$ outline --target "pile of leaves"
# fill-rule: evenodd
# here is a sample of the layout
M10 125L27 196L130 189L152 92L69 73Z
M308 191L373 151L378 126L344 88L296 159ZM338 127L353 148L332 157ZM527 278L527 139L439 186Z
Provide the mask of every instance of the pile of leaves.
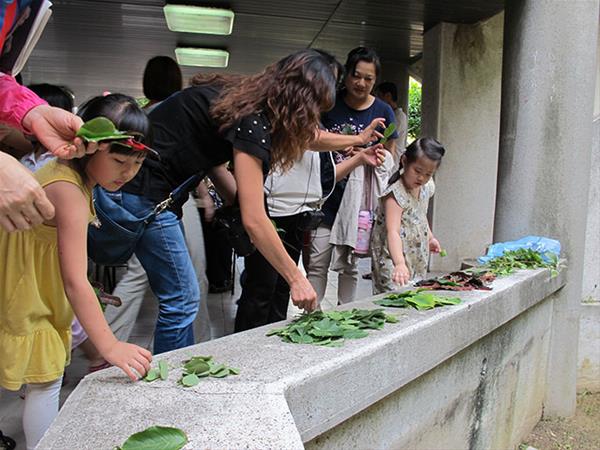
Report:
M152 426L143 431L134 434L129 437L122 446L115 447L115 450L179 450L187 444L188 439L185 433L181 430L177 428L160 426Z
M183 373L179 383L185 387L192 387L198 384L202 378L208 377L223 378L232 375L238 375L241 371L235 368L229 367L224 364L216 363L211 356L195 356L185 362L183 368Z
M241 371L235 368L229 367L224 364L216 363L211 356L195 356L184 362L182 375L178 383L185 387L192 387L198 384L202 378L208 377L221 378L231 375L238 375ZM143 379L149 383L158 380L167 380L169 373L168 363L162 360L158 362L158 368L151 368Z
M436 290L465 291L474 290L491 290L490 283L496 278L496 274L489 270L477 268L479 269L471 269L453 272L443 276L419 281L414 284L421 289Z
M492 259L480 268L485 269L497 276L504 276L509 275L516 270L525 269L533 269L546 268L551 271L552 276L556 276L560 267L560 262L558 256L552 252L541 253L531 249L520 248L515 250L506 250L503 255Z
M285 342L289 343L310 344L331 347L340 347L346 339L354 339L363 338L368 335L367 329L382 329L385 323L395 323L399 320L394 316L385 314L384 309L364 310L356 309L341 311L316 311L302 315L285 327L273 329L268 332L267 336L278 335Z
M432 309L437 306L454 305L461 303L461 299L457 297L445 297L436 295L430 292L424 292L423 288L415 291L410 290L400 293L396 293L390 294L380 300L375 301L373 302L379 305L389 307L413 307L419 310L425 310Z

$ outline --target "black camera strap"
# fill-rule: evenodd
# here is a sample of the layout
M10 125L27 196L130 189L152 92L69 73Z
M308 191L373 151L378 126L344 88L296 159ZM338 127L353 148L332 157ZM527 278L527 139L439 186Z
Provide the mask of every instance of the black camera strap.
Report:
M149 218L149 221L147 218L147 223L153 220L156 216L175 204L178 203L182 203L187 197L192 189L199 184L199 183L205 176L205 171L202 171L190 177L180 185L173 190L165 200L157 204Z

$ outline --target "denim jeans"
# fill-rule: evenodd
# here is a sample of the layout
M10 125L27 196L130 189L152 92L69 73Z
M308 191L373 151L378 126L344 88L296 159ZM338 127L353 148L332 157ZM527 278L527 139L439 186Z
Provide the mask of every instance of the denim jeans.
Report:
M148 276L150 286L159 303L159 310L154 339L154 354L162 353L194 344L193 323L199 307L200 291L197 279L184 238L182 223L172 211L164 211L151 222L136 246L135 254L141 263ZM142 217L155 207L155 202L138 195L118 191L111 194L123 207L137 216Z

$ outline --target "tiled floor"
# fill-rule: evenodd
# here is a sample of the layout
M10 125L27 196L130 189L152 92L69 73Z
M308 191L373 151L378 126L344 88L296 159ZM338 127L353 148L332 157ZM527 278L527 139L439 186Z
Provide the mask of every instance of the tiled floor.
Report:
M209 294L207 301L209 318L210 334L211 338L215 339L232 333L236 309L235 302L241 291L239 284L239 279L236 279L235 293ZM21 418L23 407L23 401L17 392L0 391L0 430L17 441L17 450L25 448L25 441L22 429ZM157 310L155 300L150 296L145 300L129 341L150 349L152 345L153 333ZM61 391L61 405L73 390L77 384L87 373L87 361L81 351L76 350L73 355L71 363L66 372L66 382ZM321 306L325 309L329 309L335 306L337 302L337 273L330 272L326 294ZM357 298L363 298L371 295L371 282L360 277ZM370 272L370 259L362 259L359 263L359 270L361 274ZM301 311L291 305L288 311L289 318ZM239 258L237 262L237 275L243 268L243 259Z

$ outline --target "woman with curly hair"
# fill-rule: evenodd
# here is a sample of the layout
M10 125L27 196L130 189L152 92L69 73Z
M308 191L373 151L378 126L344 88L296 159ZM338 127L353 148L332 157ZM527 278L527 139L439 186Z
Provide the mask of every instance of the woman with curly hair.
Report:
M263 72L251 76L217 75L200 75L192 78L192 86L171 96L157 107L149 116L154 126L154 147L160 155L160 161L145 161L137 177L122 188L118 198L124 208L139 216L167 197L172 190L194 174L205 172L230 203L237 195L244 227L258 250L289 283L293 304L310 311L316 306L316 293L287 253L265 210L263 189L264 177L274 168L285 170L298 160L306 149L331 150L348 146L365 144L373 139L381 119L376 119L361 135L349 136L337 135L319 130L321 113L333 108L340 64L330 55L321 51L308 49L296 52L267 67ZM148 275L151 287L160 304L154 342L154 352L159 353L194 344L193 325L200 299L198 284L181 229L181 210L177 208L160 215L148 226L135 251ZM235 184L223 165L226 161L233 161Z

